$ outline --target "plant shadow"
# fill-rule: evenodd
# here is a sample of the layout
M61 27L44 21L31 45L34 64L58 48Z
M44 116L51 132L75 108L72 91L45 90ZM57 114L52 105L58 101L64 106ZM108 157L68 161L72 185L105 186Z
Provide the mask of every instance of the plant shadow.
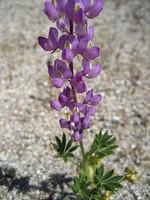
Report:
M73 179L72 177L67 177L65 173L61 174L62 173L50 174L49 178L43 181L36 185L30 184L30 177L28 176L22 176L18 177L16 176L16 172L11 169L12 170L3 167L2 169L0 166L0 186L4 186L7 187L8 191L8 192L14 190L12 189L16 189L18 193L26 194L27 193L33 191L43 191L46 195L47 193L48 197L40 199L41 200L66 200L64 199L71 200L75 200L73 193L66 191L66 188L69 189L69 186ZM57 198L56 196L57 194Z

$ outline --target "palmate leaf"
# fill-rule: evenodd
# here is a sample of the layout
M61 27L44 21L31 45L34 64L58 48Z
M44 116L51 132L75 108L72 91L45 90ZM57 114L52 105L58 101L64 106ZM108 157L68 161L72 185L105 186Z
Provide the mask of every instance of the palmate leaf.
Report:
M74 140L70 139L67 144L66 135L63 133L61 140L60 138L56 136L55 139L56 139L56 143L54 143L52 144L57 153L58 158L59 157L62 157L65 162L67 162L69 158L70 158L74 157L73 153L79 146L80 145L76 145L72 146L73 142L73 141Z
M114 136L108 134L108 131L107 131L103 133L102 130L99 132L100 133L96 135L92 145L91 146L91 150L90 148L89 154L93 154L97 156L100 159L108 155L109 155L113 154L115 149L118 147L116 143L116 140Z
M97 187L98 188L107 190L112 192L113 193L120 188L122 188L121 183L122 179L123 181L123 176L114 175L114 170L111 170L107 172L104 175L104 166L102 165L101 164L100 168L96 169L94 177L94 182Z

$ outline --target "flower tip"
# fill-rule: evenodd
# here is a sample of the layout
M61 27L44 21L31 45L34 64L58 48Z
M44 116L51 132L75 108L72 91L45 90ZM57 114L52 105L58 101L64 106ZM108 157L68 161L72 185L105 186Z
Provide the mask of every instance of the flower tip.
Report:
M45 0L44 8L44 12L50 20L55 21L59 18L57 17L59 17L56 9L53 5L49 0Z
M60 103L57 101L54 100L50 101L50 104L51 108L56 109L54 110L60 111L62 107Z

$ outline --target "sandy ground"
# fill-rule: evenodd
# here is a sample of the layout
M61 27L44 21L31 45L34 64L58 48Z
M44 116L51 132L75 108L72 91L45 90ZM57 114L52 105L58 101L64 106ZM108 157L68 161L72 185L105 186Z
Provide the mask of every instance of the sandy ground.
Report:
M54 158L55 153L52 149L51 144L55 136L62 134L58 121L60 114L52 111L49 107L49 100L56 97L56 91L50 87L48 79L46 64L48 59L52 60L58 55L49 55L40 49L37 43L37 37L42 34L46 36L49 28L52 24L43 14L43 0L0 0L0 111L0 199L5 200L21 200L48 199L57 199L55 198L50 198L50 194L54 191L60 191L64 185L64 191L68 191L66 184L70 179L65 177L65 173L69 173L70 177L74 175L74 169L70 166L65 164L59 159ZM103 96L103 101L97 110L97 114L93 121L94 126L87 134L84 141L87 148L94 134L101 128L107 129L116 136L118 143L120 147L114 156L107 160L105 164L116 168L120 174L126 166L131 165L136 169L139 175L139 182L134 185L125 183L123 189L112 199L119 200L150 200L150 1L148 0L104 0L104 9L102 14L91 23L95 23L95 37L94 42L100 44L101 50L101 55L98 61L102 62L102 70L100 76L96 79L89 82L89 88L94 87L96 92L101 92ZM8 171L13 168L17 171L11 178ZM63 199L69 193L61 192L61 197L57 198ZM56 192L56 197L60 195Z

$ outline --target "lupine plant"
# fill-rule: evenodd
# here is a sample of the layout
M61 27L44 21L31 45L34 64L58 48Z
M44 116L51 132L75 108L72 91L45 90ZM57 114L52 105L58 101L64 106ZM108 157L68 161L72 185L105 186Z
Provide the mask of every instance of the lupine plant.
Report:
M54 61L54 63L48 63L48 71L53 87L59 89L60 93L57 99L49 101L51 108L57 111L63 110L67 110L67 116L60 119L59 121L61 129L67 129L68 134L63 133L61 139L56 135L56 142L52 144L58 155L66 162L72 162L76 167L77 174L74 179L71 189L79 199L86 200L103 200L109 199L109 196L118 190L121 186L122 176L117 175L114 170L107 171L104 169L103 158L112 154L117 147L115 137L102 130L96 135L89 149L85 151L83 140L86 135L85 131L91 127L92 123L92 118L95 114L97 105L102 101L102 94L95 94L93 89L88 89L86 83L86 79L93 79L97 77L101 70L101 64L93 64L93 61L99 56L100 52L99 47L92 44L92 41L94 37L94 26L88 26L88 19L92 19L98 16L101 12L103 8L103 4L102 0L46 0L45 3L44 12L51 21L56 23L56 27L50 27L48 37L39 36L38 41L43 50L44 50L51 54L59 51L61 56ZM76 157L75 152L79 147L81 150L81 158ZM81 61L76 68L73 61L79 57Z

